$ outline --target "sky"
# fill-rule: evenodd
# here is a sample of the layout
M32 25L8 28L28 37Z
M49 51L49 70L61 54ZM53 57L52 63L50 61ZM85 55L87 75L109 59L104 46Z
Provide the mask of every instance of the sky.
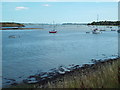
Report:
M99 17L99 21L106 20L111 21L117 21L118 19L118 2L2 2L2 21L7 22L13 22L30 23L53 23L51 22L55 21L55 23L87 23L95 21L97 21L97 14Z
M116 2L120 1L120 0L0 0L3 2Z

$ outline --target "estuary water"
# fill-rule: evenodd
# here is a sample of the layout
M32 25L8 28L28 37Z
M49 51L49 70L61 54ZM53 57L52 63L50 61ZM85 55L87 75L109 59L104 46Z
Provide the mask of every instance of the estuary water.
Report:
M102 32L101 34L92 34L91 31L96 26L78 25L60 25L56 26L56 30L59 31L55 34L48 33L51 29L52 31L52 26L48 25L29 25L26 27L39 27L44 29L20 30L6 30L2 31L2 58L3 86L8 85L12 83L12 81L16 80L16 82L20 82L21 81L25 78L36 73L49 71L50 69L59 67L61 65L67 66L72 64L79 65L91 63L91 59L101 59L112 58L117 57L118 51L118 36L117 31L111 31L111 29L106 26L100 26L97 28L107 30ZM15 38L10 38L9 36L11 35L15 35ZM111 28L116 30L119 28L115 27ZM86 33L86 32L90 32L91 33Z

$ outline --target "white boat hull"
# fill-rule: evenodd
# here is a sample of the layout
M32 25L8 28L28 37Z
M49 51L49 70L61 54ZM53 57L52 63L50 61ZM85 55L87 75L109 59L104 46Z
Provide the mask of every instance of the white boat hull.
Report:
M102 32L98 31L92 31L93 34L100 34Z

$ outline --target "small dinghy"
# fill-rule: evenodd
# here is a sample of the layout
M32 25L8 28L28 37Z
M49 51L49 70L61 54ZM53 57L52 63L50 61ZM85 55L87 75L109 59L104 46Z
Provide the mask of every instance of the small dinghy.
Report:
M48 32L50 33L57 33L57 31L53 30L51 31Z
M10 35L9 38L16 38L16 36L14 35Z

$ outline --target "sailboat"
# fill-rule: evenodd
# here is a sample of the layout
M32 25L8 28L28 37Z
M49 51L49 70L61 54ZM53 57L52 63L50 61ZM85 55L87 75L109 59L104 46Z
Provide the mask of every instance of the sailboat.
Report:
M91 31L93 32L91 33L96 34L100 34L101 33L100 30L99 31L97 27ZM99 16L97 14L97 23L98 21Z
M54 20L53 22L53 30L49 31L49 33L57 33L57 31L55 29Z
M51 30L53 31L49 31L49 33L57 33L57 31L55 30Z
M96 28L94 29L93 29L92 33L95 34L100 34L101 32Z

